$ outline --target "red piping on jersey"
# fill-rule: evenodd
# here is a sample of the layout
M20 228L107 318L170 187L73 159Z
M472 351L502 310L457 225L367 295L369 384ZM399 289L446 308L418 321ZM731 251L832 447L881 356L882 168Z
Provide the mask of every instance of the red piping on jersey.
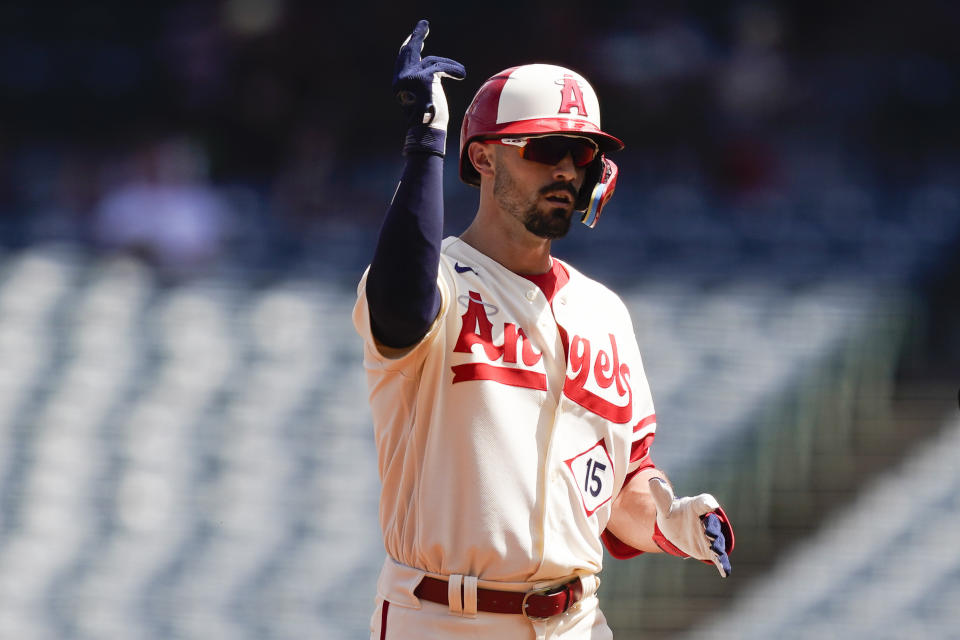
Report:
M633 432L635 433L639 431L643 428L652 423L656 422L656 414L651 414L638 422L633 428Z
M382 604L381 621L380 640L386 640L387 619L388 615L389 601L384 600Z
M652 443L654 438L654 434L649 434L642 439L632 442L631 449L630 463L641 461L645 458L648 458L647 463L638 467L637 471L646 466L653 466L649 459L649 448Z

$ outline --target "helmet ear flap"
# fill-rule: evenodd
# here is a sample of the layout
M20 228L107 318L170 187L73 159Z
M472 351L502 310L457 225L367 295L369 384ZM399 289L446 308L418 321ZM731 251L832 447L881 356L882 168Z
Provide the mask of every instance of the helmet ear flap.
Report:
M583 184L575 204L575 210L584 212L580 220L588 227L594 228L598 222L602 210L614 193L618 172L616 164L601 154L598 159L588 167Z
M588 208L594 187L600 180L604 158L603 154L599 154L586 168L583 183L580 189L575 202L574 210L583 212Z

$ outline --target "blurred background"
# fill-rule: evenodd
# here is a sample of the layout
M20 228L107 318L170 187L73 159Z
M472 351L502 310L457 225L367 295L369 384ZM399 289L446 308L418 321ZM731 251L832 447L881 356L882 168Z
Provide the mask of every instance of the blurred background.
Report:
M403 121L389 88L396 51L418 18L432 20L425 53L453 57L467 65L467 80L446 85L453 118L447 150L456 150L461 115L481 81L505 67L534 61L560 63L586 74L600 94L605 129L626 140L617 192L595 232L577 226L555 253L621 293L632 312L659 416L654 458L682 493L713 492L725 505L738 534L732 579L720 581L710 567L661 556L606 562L600 600L618 638L955 638L960 620L960 548L951 542L960 525L960 125L960 4L934 0L909 2L488 2L481 6L417 8L389 2L319 3L294 0L112 2L7 2L0 5L0 639L365 638L383 552L376 515L379 487L359 342L349 321L357 282L371 255L379 223L400 174ZM447 232L457 234L474 215L477 194L446 167Z

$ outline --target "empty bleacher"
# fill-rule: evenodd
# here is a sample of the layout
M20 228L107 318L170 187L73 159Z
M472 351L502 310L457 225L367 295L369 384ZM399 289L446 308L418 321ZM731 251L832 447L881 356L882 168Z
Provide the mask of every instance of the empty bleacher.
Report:
M359 343L350 322L355 283L367 258L361 248L338 245L316 271L295 266L266 274L235 269L173 284L135 259L102 255L76 246L37 244L0 254L0 638L83 639L364 637L383 553L377 522L378 480ZM957 622L948 605L960 587L955 559L923 553L949 525L952 481L911 501L900 483L885 520L836 520L817 541L836 552L813 563L807 551L773 566L773 543L766 533L785 491L799 497L819 482L824 465L844 466L869 415L870 437L882 439L890 428L889 401L896 365L912 330L917 304L912 285L950 256L960 222L957 193L942 187L919 188L886 205L855 189L823 195L822 217L810 217L799 200L759 200L736 214L712 209L694 189L670 187L649 195L626 187L610 207L649 202L634 218L614 208L605 216L621 220L557 245L558 254L620 291L632 314L657 408L659 429L653 457L683 493L711 490L724 502L740 533L734 580L762 579L760 591L732 604L734 593L701 565L659 557L607 563L601 595L608 618L621 637L668 635L697 621L690 611L732 611L717 624L733 637L770 637L770 611L778 611L798 629L848 628L868 613L880 638L887 619L935 631ZM789 603L793 570L812 586L799 607ZM918 570L901 575L897 564L903 548L914 550L904 562ZM941 467L955 439L939 442ZM815 508L799 498L799 513ZM854 210L856 221L835 213Z
M960 467L956 464L960 446L960 423L955 416L945 419L941 432L908 458L889 468L883 476L866 487L855 503L833 516L814 536L800 544L762 578L749 587L739 600L684 637L709 639L734 638L745 640L772 637L790 639L831 637L856 639L953 638L960 624L960 551L949 541L960 526Z

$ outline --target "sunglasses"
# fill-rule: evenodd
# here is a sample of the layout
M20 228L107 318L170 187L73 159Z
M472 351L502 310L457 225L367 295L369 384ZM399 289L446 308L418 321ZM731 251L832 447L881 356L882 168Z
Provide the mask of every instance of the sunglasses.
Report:
M590 138L559 135L548 135L544 136L490 139L482 142L515 147L523 159L549 165L558 165L569 153L576 167L584 167L588 165L595 159L599 152L598 145Z

